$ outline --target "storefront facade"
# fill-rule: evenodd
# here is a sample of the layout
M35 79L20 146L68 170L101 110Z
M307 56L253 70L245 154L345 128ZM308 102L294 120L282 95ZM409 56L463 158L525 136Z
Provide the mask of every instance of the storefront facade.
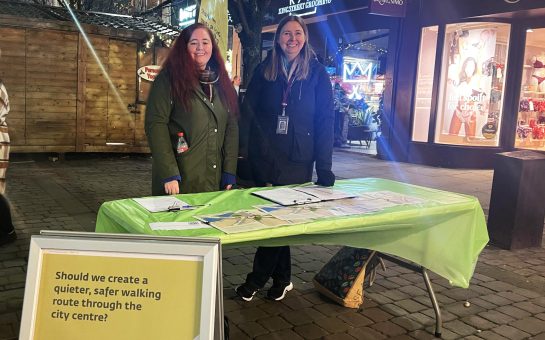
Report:
M480 0L478 6L471 0L418 0L408 2L407 13L400 28L401 39L397 48L398 54L393 91L392 111L387 111L378 145L378 156L385 159L448 167L491 168L496 153L515 150L532 150L545 152L545 6L543 2L528 0Z

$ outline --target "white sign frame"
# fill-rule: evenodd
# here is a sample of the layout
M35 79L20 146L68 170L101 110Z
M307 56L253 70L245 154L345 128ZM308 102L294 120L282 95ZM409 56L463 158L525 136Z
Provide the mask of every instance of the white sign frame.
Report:
M67 251L77 255L81 252L97 252L106 255L129 257L135 255L160 258L164 256L184 258L191 257L200 257L203 262L203 271L200 328L199 339L223 339L223 296L221 278L221 248L219 239L211 238L170 237L142 235L51 231L42 231L40 235L35 235L31 237L22 316L19 338L21 340L34 339L38 296L43 255L50 250Z

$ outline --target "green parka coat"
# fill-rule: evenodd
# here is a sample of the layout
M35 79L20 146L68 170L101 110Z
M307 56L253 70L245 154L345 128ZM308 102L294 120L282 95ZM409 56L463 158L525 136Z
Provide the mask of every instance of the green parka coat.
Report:
M166 70L162 70L155 79L150 91L146 108L145 129L152 155L152 195L165 195L164 184L165 180L176 176L181 176L180 193L190 193L214 191L220 190L220 184L222 173L236 174L238 152L238 126L236 118L222 103L215 88L212 103L199 85L194 91L194 97L191 102L191 111L185 110L182 104L173 100L169 78ZM183 132L189 147L187 151L177 155L176 149L179 132Z

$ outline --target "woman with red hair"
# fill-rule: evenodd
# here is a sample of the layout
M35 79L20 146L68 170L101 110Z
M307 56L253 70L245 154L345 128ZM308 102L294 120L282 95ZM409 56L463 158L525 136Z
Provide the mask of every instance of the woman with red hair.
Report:
M231 189L235 182L236 167L238 154L237 95L226 70L224 61L211 31L205 25L198 23L185 28L174 44L160 72L154 81L148 98L145 121L145 129L153 159L152 170L152 195L169 195ZM177 147L182 138L188 143L183 147Z

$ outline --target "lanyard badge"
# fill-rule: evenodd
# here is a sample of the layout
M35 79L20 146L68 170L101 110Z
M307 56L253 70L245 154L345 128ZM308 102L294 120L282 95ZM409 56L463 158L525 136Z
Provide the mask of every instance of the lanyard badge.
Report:
M291 67L288 77L288 83L286 88L284 91L281 106L282 104L282 114L277 117L277 123L276 134L284 134L284 135L288 133L289 120L289 116L286 115L286 108L288 104L288 99L290 91L294 81L294 76L295 78L294 72L297 66L296 62L294 62Z
M288 130L289 120L289 116L286 116L285 112L286 104L285 106L283 102L282 115L278 115L277 123L276 134L287 134Z

